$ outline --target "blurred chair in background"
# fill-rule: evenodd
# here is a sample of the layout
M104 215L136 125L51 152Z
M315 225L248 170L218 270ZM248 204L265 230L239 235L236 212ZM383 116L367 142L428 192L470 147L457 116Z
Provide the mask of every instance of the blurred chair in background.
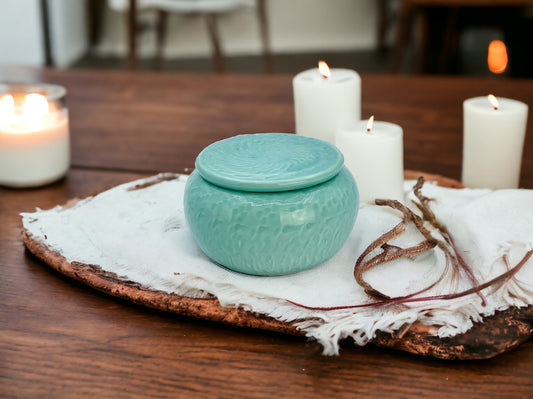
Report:
M137 67L138 61L136 42L136 38L139 28L137 17L137 12L143 10L157 10L156 35L157 40L156 60L161 61L163 49L167 34L167 21L169 13L191 14L203 16L206 21L206 25L213 52L214 62L216 72L221 73L226 72L226 63L217 26L217 19L219 15L251 7L256 8L260 31L265 69L269 73L273 71L273 64L270 50L267 14L265 0L108 0L109 7L116 11L127 13L128 21L127 25L128 47L128 67L133 69Z
M474 26L499 26L506 36L512 36L516 30L525 6L533 5L533 0L401 0L398 12L398 27L394 52L393 72L399 72L403 64L408 46L415 17L419 17L415 41L416 64L415 68L418 73L428 72L428 50L430 45L429 41L436 38L439 42L439 53L435 70L440 73L445 72L452 57L456 56L460 35L466 28ZM520 38L516 38L512 44L520 45ZM526 38L529 42L531 42L531 38ZM531 52L531 48L525 51Z

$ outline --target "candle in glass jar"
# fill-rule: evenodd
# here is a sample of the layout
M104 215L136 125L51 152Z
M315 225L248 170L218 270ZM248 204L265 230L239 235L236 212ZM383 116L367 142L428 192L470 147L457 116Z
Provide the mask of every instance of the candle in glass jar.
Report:
M492 95L488 97L477 97L465 100L463 104L463 160L462 181L467 187L500 189L507 188L517 188L519 183L523 146L527 124L528 106L520 101L504 98L496 98Z
M376 121L372 117L367 121L361 121L350 127L337 130L335 137L335 144L344 156L345 164L353 175L359 188L361 202L374 203L374 199L391 199L403 201L404 197L403 152L403 129L398 125L392 123Z
M64 176L68 169L70 161L69 132L68 113L64 104L66 90L62 86L44 85L33 86L15 85L0 85L0 185L12 187L33 187L48 184Z
M343 69L330 69L325 62L321 61L318 68L303 71L294 77L293 86L295 113L295 125L297 134L321 139L334 145L335 137L335 132L338 128L347 127L359 121L361 116L361 80L359 74L353 70Z

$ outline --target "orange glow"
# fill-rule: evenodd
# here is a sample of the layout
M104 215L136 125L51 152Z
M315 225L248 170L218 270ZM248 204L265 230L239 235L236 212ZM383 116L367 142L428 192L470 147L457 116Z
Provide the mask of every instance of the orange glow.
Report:
M499 103L497 99L494 95L490 94L489 96L488 94L488 99L491 104L494 108L496 110L498 110L499 106Z
M331 72L329 67L327 63L324 61L319 61L318 63L318 67L319 71L325 79L329 78L331 76Z
M373 126L374 120L374 115L372 115L369 119L367 125L367 132L371 132Z
M489 69L492 73L499 74L503 73L507 66L508 62L508 58L507 49L505 45L502 41L498 40L494 40L489 44L488 51L488 55L487 60Z

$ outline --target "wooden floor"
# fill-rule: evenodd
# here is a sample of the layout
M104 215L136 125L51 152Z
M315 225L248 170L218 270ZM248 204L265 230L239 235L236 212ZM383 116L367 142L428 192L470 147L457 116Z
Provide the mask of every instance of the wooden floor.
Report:
M389 49L346 52L333 52L286 54L273 54L274 73L286 73L293 74L316 66L319 60L325 60L332 67L353 69L361 73L390 73L393 69L393 50ZM488 69L486 62L486 54L484 49L466 52L459 58L450 63L444 72L431 67L431 61L438 58L438 50L429 50L429 67L425 74L449 75L461 76L509 78L533 78L533 68L521 68L520 74L509 70L500 75L493 75ZM209 57L197 58L164 59L159 62L151 58L141 59L138 68L142 70L158 70L164 72L186 72L209 73L214 72L213 59ZM235 56L226 58L227 73L250 74L259 74L265 72L265 65L262 56ZM88 69L121 69L128 68L124 57L106 57L96 54L87 54L71 67L73 68ZM414 52L410 49L399 72L403 74L412 74L416 73ZM526 63L528 66L533 60L528 59Z
M274 73L296 73L316 66L319 60L325 60L330 66L354 69L361 72L386 73L391 70L392 60L392 50L376 51L370 51L323 53L288 54L278 54L273 56ZM191 72L213 72L212 58L188 58L186 59L166 59L159 62L153 59L142 59L138 67L143 70L158 70L170 72L174 71ZM227 73L264 73L265 69L263 58L259 56L226 57ZM103 57L92 54L88 54L75 64L72 68L93 68L120 69L125 67L125 59L120 57Z

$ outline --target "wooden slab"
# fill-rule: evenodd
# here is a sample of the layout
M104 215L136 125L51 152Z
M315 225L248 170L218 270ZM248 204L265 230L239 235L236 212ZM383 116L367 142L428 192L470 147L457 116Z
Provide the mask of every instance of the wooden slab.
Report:
M27 231L23 230L22 235L26 246L30 252L63 275L70 277L106 294L150 308L236 326L268 330L295 335L305 335L291 323L282 322L261 314L250 312L240 309L222 307L216 298L195 299L148 289L133 281L123 280L113 273L102 270L98 265L89 265L76 262L67 262L65 258L58 253L50 250ZM439 338L435 336L436 327L419 324L406 325L394 334L380 333L371 341L376 345L426 356L452 360L487 359L512 349L529 339L533 331L533 306L525 308L510 308L485 319L480 323L475 323L473 327L465 333L449 338ZM462 188L461 183L455 180L414 171L405 171L405 179L415 179L423 175L427 181L435 181L445 187Z

